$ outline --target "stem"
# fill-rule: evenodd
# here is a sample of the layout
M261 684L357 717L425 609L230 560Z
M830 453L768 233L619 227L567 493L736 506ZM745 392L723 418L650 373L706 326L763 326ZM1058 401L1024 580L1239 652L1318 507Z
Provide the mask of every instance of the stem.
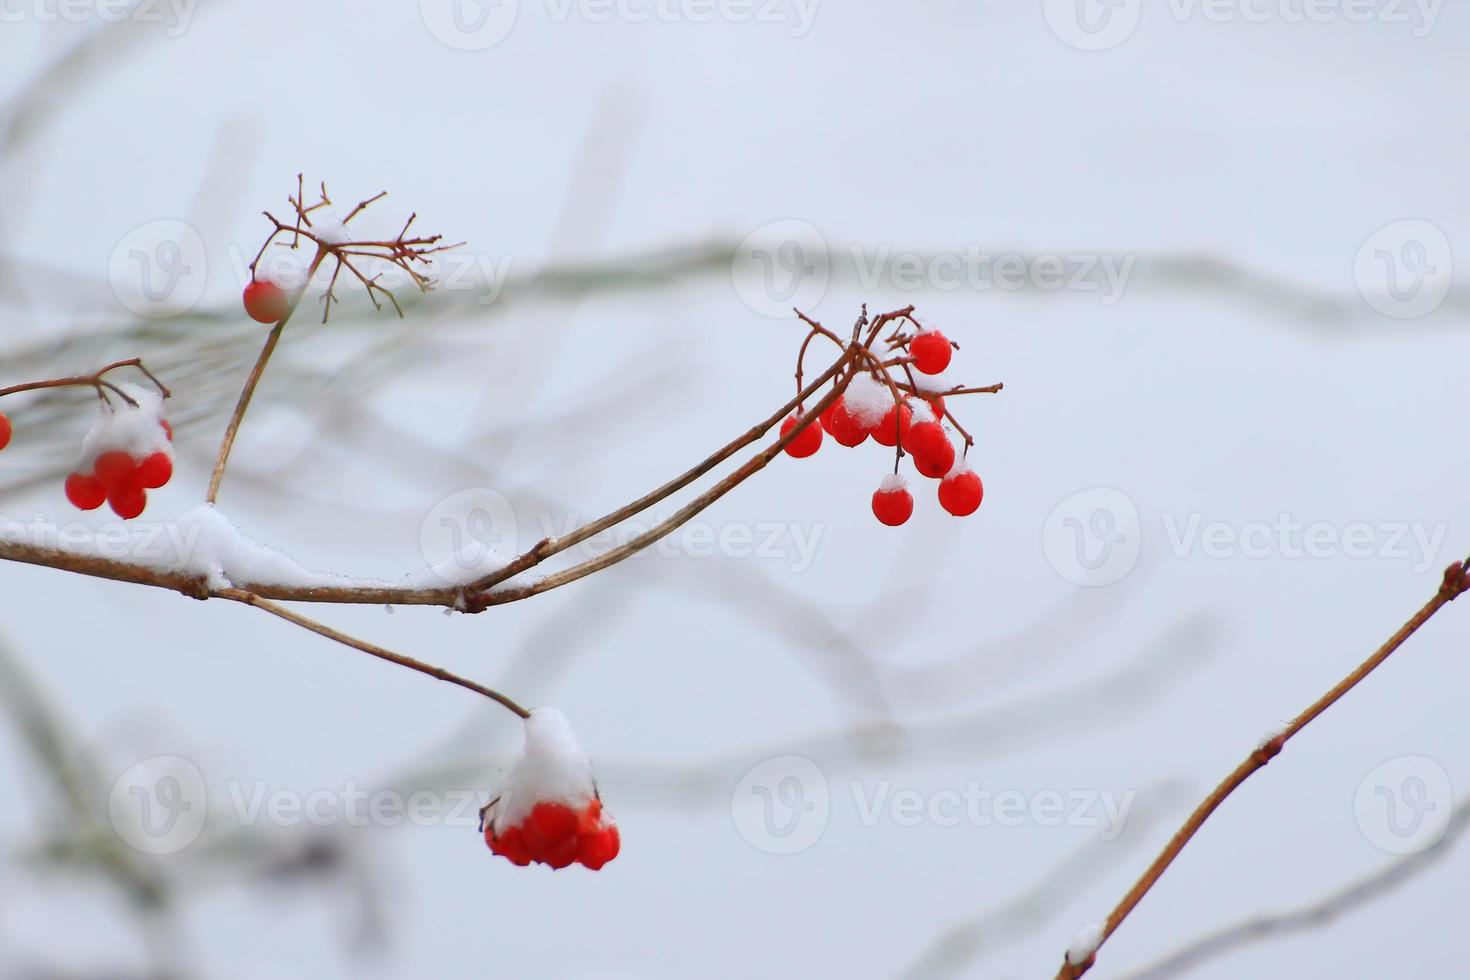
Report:
M1152 888L1212 814L1238 787L1279 753L1287 742L1355 687L1384 662L1411 636L1441 609L1466 591L1470 584L1463 563L1457 563L1447 569L1438 593L1364 662L1300 714L1280 732L1260 745L1202 801L1145 872L1109 915L1105 923L1099 949ZM1095 962L1096 951L1079 965L1065 961L1055 980L1075 980L1087 972Z
M529 711L504 694L461 677L443 669L385 649L342 633L245 590L223 589L215 593L219 597L253 606L310 631L380 659L471 691L494 701L523 719L530 717Z
M211 505L215 503L229 457L245 413L249 406L256 388L287 324L306 292L314 275L328 251L320 246L305 275L305 281L292 298L284 314L272 329L260 354L243 388L222 439L212 473L205 501Z

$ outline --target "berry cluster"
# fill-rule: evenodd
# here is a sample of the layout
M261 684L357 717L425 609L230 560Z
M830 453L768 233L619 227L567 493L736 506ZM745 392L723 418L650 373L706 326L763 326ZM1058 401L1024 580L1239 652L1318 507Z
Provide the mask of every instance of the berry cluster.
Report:
M621 846L618 830L610 816L605 812L593 778L591 765L562 713L552 708L537 708L525 720L525 745L522 756L507 776L497 796L481 813L482 834L489 849L520 867L539 862L558 870L578 862L592 870L599 870L618 855Z
M164 487L173 477L172 428L162 414L162 399L158 394L133 386L125 386L132 403L118 407L109 402L101 405L98 418L84 441L81 464L65 479L65 493L69 501L81 510L96 510L106 501L119 517L126 520L138 517L147 506L147 490Z
M815 420L799 410L784 421L780 430L789 455L802 459L817 453L827 434L844 447L856 447L869 440L896 450L895 471L883 480L872 499L873 514L887 526L901 526L913 515L914 501L907 480L898 473L898 463L907 454L920 476L937 481L940 507L959 518L975 513L983 498L983 483L964 458L974 440L954 421L954 426L964 438L964 454L957 451L944 422L954 420L943 395L1000 390L948 387L937 377L950 366L956 346L939 331L920 324L905 311L879 318L862 348L863 358L850 369L845 389ZM887 340L892 357L884 360L870 350L887 318L904 322ZM809 319L814 335L824 335L842 341Z
M600 799L594 798L579 813L564 803L537 802L522 823L497 832L494 820L487 821L484 830L485 840L491 851L522 867L534 862L545 864L557 870L579 863L592 870L599 870L618 855L621 839L616 825L604 819Z

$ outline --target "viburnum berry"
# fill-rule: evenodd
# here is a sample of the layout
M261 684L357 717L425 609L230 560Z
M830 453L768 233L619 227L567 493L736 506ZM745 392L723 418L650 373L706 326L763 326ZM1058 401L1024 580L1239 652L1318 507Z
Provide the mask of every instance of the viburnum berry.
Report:
M946 437L922 454L915 453L913 457L915 468L923 476L933 479L943 479L953 468L957 456L952 442Z
M109 451L98 456L94 464L94 471L98 479L109 494L118 489L124 489L136 483L136 464L128 453L120 451Z
M838 443L849 448L861 445L869 436L870 428L855 415L848 410L844 396L839 396L831 410L829 430Z
M938 490L939 502L946 511L957 517L964 517L975 513L983 499L983 483L978 475L966 466L952 472L941 481Z
M941 444L949 442L942 426L936 421L927 420L912 423L902 447L912 456L933 456L942 451Z
M135 484L121 487L108 491L108 502L111 508L117 516L125 520L131 520L141 515L146 508L147 502L147 494L145 489L140 485Z
M872 430L872 438L881 445L893 448L906 437L911 424L912 410L905 404L896 404L891 406L881 420Z
M71 473L65 481L65 493L69 501L79 509L86 511L98 509L107 499L107 493L101 482L94 474Z
M483 836L490 850L519 866L540 862L558 870L577 862L597 871L619 854L621 842L617 827L603 809L589 762L562 714L552 708L538 708L526 719L524 753L506 779L499 795L482 812Z
M909 354L913 359L914 367L922 373L931 375L943 372L951 362L953 351L951 343L941 332L932 330L922 332L915 336L909 345Z
M135 474L137 480L144 488L155 489L165 486L170 480L173 474L173 462L167 454L162 452L154 452L147 457L136 467Z
M105 500L121 518L130 519L139 516L147 506L147 490L164 487L173 477L174 463L170 444L171 428L162 416L163 402L159 393L128 385L122 389L129 399L126 405L107 404L99 407L99 414L83 443L82 461L66 479L65 489L68 500L84 511L95 509Z
M945 399L941 396L934 396L927 399L936 419L942 421L946 415Z
M275 324L284 317L289 306L289 298L286 292L274 282L253 278L243 292L243 301L246 312L255 321L266 324Z
M872 509L875 516L883 524L889 526L899 526L907 522L913 513L914 501L906 480L900 474L888 474L872 496Z
M2 450L8 445L11 440L13 432L13 427L11 422L7 415L0 413L0 450Z
M793 414L784 421L781 428L781 435L783 439L800 424L805 426L785 447L785 451L794 458L808 458L820 449L823 439L823 425L811 421L803 422L800 416Z

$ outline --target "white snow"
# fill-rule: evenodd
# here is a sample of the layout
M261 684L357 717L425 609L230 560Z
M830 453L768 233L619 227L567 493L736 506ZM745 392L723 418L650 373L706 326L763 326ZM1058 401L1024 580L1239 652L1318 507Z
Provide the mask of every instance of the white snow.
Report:
M1075 935L1066 955L1067 962L1075 966L1086 962L1096 951L1101 944L1104 937L1104 923L1098 922L1089 922L1080 927Z
M300 247L294 249L286 245L278 244L268 249L257 264L255 275L258 280L270 282L286 290L295 290L306 284L310 260ZM315 251L315 246L310 247Z
M532 710L524 726L525 741L522 755L500 786L492 820L497 833L522 823L536 803L544 801L562 803L580 810L595 797L596 789L591 764L564 715L556 708L540 707Z
M880 483L879 488L879 492L889 492L908 489L909 483L906 477L899 473L888 473Z
M1279 736L1289 727L1291 721L1285 720L1280 720L1273 727L1266 731L1257 744L1257 750L1262 749Z
M915 372L914 385L919 391L927 393L943 394L959 386L954 381L950 380L946 372L931 375L927 375L920 372Z
M936 421L936 416L930 403L922 398L910 397L907 401L911 411L911 422L916 423L928 421Z
M165 417L163 399L157 390L132 384L120 384L119 388L138 403L136 408L123 401L114 393L110 393L111 405L99 403L96 418L83 441L78 472L90 474L97 456L110 451L123 451L139 462L155 452L162 452L173 458L172 446L161 425Z
M342 588L385 589L442 589L466 584L507 564L505 558L477 543L459 555L397 579L356 577L308 569L286 554L249 538L215 507L202 503L172 521L139 520L107 523L98 527L79 521L58 525L38 516L30 521L17 521L0 514L0 541L61 550L74 554L134 564L154 570L202 578L211 589L265 585L291 589ZM539 581L541 575L528 572L513 577L490 591L523 587Z
M876 426L894 403L892 392L887 386L865 373L856 376L849 384L844 394L844 403L849 414L862 424L869 427Z
M338 215L334 208L327 207L310 214L311 225L310 230L319 239L329 244L341 244L353 240L351 232Z

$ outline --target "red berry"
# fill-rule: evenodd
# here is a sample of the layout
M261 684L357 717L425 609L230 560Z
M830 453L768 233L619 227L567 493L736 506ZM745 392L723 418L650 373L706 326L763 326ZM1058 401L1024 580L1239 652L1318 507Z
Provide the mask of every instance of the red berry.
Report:
M95 476L73 473L65 479L65 493L69 501L78 508L85 511L96 510L107 500L106 490Z
M808 458L819 450L823 440L823 430L821 425L810 422L802 423L799 417L794 414L784 421L781 428L781 434L784 438L799 425L804 425L800 432L785 446L785 451L794 458Z
M518 866L524 867L531 863L532 857L525 844L520 828L511 827L497 837L492 825L487 825L485 832L486 843L494 854L505 857Z
M0 413L0 450L3 450L9 443L11 439L13 430L12 424L8 417L4 413Z
M925 454L913 454L915 468L921 475L933 479L942 479L950 473L955 463L956 453L952 443L946 438Z
M579 848L579 821L577 815L565 804L550 802L539 802L533 808L524 825L524 833L528 849L534 858L556 869L564 868L576 861Z
M146 490L137 484L110 489L108 493L108 501L112 509L121 519L128 520L138 517L146 508L147 500Z
M620 849L620 837L616 826L609 826L603 829L582 834L579 843L578 859L583 865L592 870L599 870L616 857Z
M935 416L936 420L943 421L946 414L945 402L943 396L935 396L932 398L928 399L931 408Z
M833 434L833 416L837 403L835 400L819 415L819 420L823 429L829 434Z
M141 486L136 480L136 465L129 454L119 451L109 451L98 456L94 464L94 472L103 486L110 494L115 490Z
M910 342L909 351L916 369L922 373L933 375L944 371L951 362L953 348L949 340L939 331L928 331L919 334Z
M946 511L957 517L969 516L977 510L983 500L983 485L979 476L969 469L947 476L940 484L938 491L939 502Z
M906 404L899 404L889 408L872 433L873 439L881 445L889 447L895 446L906 437L910 427L912 415L911 409Z
M143 487L154 489L163 487L169 482L173 474L173 462L167 454L160 451L152 454L146 458L136 468L136 478Z
M286 314L289 304L289 299L285 291L273 282L253 279L245 288L243 295L244 306L247 313L252 319L260 323L273 324L281 320Z
M882 524L889 526L899 526L907 522L913 512L914 500L901 477L891 476L886 478L872 497L872 505L873 513Z
M932 456L942 452L941 444L947 443L948 439L941 425L934 421L923 421L912 424L903 443L904 450L915 456Z
M863 443L870 433L868 427L848 412L843 397L839 396L832 408L831 420L829 430L838 443L847 447L854 447Z
M173 441L174 436L172 427L168 421L165 419L160 421L160 425L169 441Z

